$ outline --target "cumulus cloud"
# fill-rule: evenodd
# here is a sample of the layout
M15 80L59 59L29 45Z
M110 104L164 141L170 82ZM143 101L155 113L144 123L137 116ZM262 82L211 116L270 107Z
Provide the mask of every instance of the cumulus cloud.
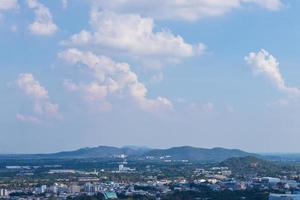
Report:
M34 113L41 115L54 116L58 114L58 112L59 108L57 104L51 102L48 93L48 91L36 80L35 79L33 75L29 73L22 73L24 74L20 74L16 82L17 86L29 97L33 99L34 105L33 109ZM21 117L21 113L18 119L25 121L26 116ZM31 119L33 118L29 118L27 119ZM31 121L33 120L28 120Z
M229 12L234 9L240 8L244 4L248 4L250 3L258 5L269 10L278 10L282 5L281 0L163 0L165 1L157 0L112 0L108 1L98 0L97 2L99 6L103 9L108 10L112 10L117 12L132 13L141 13L144 15L149 16L160 19L180 19L184 20L193 21L203 18L208 17L220 16L225 14Z
M260 74L264 75L280 90L293 95L300 95L300 89L299 89L295 87L291 87L287 86L283 77L279 69L279 64L275 57L270 54L270 53L263 49L256 53L254 52L249 53L249 54L245 59L247 63L251 66L254 73L255 74L259 75Z
M112 106L110 102L110 98L129 98L138 104L139 107L148 111L153 111L163 109L167 110L172 109L172 103L167 99L163 97L158 97L154 99L147 99L147 88L138 80L138 76L132 71L127 63L118 63L105 56L100 56L96 55L91 52L84 52L77 49L68 49L58 54L59 58L63 59L73 64L82 64L86 66L94 77L90 83L81 83L77 84L68 79L64 83L65 87L72 91L79 91L83 92L86 99L87 100L98 105L100 109L108 109Z
M34 79L33 75L29 73L23 73L25 74L20 74L18 80L17 79L17 84L21 90L22 89L25 93L25 94L34 98L35 99L47 99L48 97L48 91L43 87L42 87L38 81Z
M27 0L27 5L28 3L29 8L33 9L35 14L35 19L33 23L28 26L29 30L32 34L41 35L51 35L55 33L58 29L57 25L53 22L52 15L48 8L47 7L36 0Z
M16 9L18 8L18 4L17 0L0 0L0 10L11 10Z
M146 18L136 14L117 14L113 12L103 11L100 12L94 9L91 11L90 22L91 30L83 30L78 33L71 36L69 40L64 43L75 45L89 45L89 44L101 46L102 48L106 48L116 50L122 53L127 53L128 55L141 56L150 56L159 57L168 60L177 60L193 56L197 54L202 54L205 49L205 45L201 43L194 45L188 43L180 36L174 34L167 30L163 30L155 31L154 28L155 27L153 19L148 17Z

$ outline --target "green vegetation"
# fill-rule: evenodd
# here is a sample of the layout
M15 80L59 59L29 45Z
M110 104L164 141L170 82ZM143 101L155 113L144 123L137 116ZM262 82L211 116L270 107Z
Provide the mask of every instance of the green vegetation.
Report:
M287 164L281 164L257 158L258 157L246 156L248 157L236 158L230 158L224 161L219 164L221 166L225 166L231 169L234 174L239 175L243 175L243 176L252 174L258 176L273 176L284 175L285 172L291 172L297 170L295 166L291 166Z

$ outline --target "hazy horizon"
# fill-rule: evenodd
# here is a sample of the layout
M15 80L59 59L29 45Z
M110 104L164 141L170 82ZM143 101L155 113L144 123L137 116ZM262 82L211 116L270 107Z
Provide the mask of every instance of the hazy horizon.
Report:
M263 152L256 152L248 151L244 149L234 148L230 148L215 146L217 147L203 147L199 146L183 145L171 146L157 147L147 146L141 145L143 146L131 145L123 145L119 146L109 145L99 145L97 146L86 146L70 149L63 149L55 151L41 152L29 152L25 153L21 152L0 152L0 156L1 154L3 155L8 154L6 155L13 154L11 155L24 154L49 154L54 153L67 152L76 151L82 149L88 148L107 147L112 147L123 148L130 147L139 148L158 149L167 149L181 147L188 147L208 149L221 148L232 150L239 150L244 151L250 153L258 154L263 155L291 155L295 154L296 155L300 154L300 152L267 152L269 151Z
M0 137L0 153L49 153L103 145L108 146L123 146L127 144L157 148L165 148L177 146L191 146L205 148L219 147L243 150L249 152L300 152L300 117L300 56L299 36L300 30L299 17L300 1L284 0L236 0L218 1L203 0L195 1L187 0L179 1L167 0L163 2L156 0L151 1L143 0L110 1L60 0L53 1L37 0L0 0Z

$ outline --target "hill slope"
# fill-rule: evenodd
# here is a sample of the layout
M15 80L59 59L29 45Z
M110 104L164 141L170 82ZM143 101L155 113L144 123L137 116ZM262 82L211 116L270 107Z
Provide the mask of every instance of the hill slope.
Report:
M249 155L255 156L255 154L253 154L239 150L235 149L215 148L209 149L192 147L188 146L184 146L180 147L175 147L168 149L160 149L152 150L146 153L145 156L159 157L166 156L173 160L189 160L193 161L214 162L220 162L226 159L233 157L238 157L251 156Z
M271 176L282 173L286 170L293 170L292 166L280 164L275 162L261 159L256 157L250 156L245 156L247 157L234 158L230 158L220 163L220 166L225 166L230 168L234 173L246 175L244 174L256 174L262 176Z
M87 148L83 148L78 150L72 151L61 152L52 154L48 154L48 156L62 158L107 158L112 157L119 156L123 154L129 156L140 156L146 152L144 151L148 151L148 149L146 148L142 148L130 146L121 148L108 146L97 146L99 147Z

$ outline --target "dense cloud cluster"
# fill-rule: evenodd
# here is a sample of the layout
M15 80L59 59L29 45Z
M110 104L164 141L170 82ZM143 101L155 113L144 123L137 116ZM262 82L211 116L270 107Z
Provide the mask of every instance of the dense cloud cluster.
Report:
M205 50L205 45L201 43L196 45L187 44L184 39L179 35L175 35L169 31L164 30L158 31L154 31L154 20L150 17L145 18L137 14L118 14L113 12L92 10L90 16L90 20L91 30L83 30L77 34L72 35L69 42L74 45L85 45L89 44L98 45L103 48L107 48L121 52L125 52L130 55L139 56L154 56L165 59L174 60L193 56L201 53Z
M84 92L86 99L91 102L98 103L98 107L106 110L111 108L111 104L108 100L110 96L121 96L130 97L143 109L150 111L161 109L172 109L172 103L168 99L161 97L154 99L149 99L146 97L147 93L147 88L138 79L137 75L131 71L130 66L126 63L118 63L105 56L98 56L90 52L83 52L77 49L69 49L60 53L59 57L73 64L84 64L92 74L94 78L92 82L87 84L76 84L69 80L65 81L65 85L69 90L76 91L80 91Z

